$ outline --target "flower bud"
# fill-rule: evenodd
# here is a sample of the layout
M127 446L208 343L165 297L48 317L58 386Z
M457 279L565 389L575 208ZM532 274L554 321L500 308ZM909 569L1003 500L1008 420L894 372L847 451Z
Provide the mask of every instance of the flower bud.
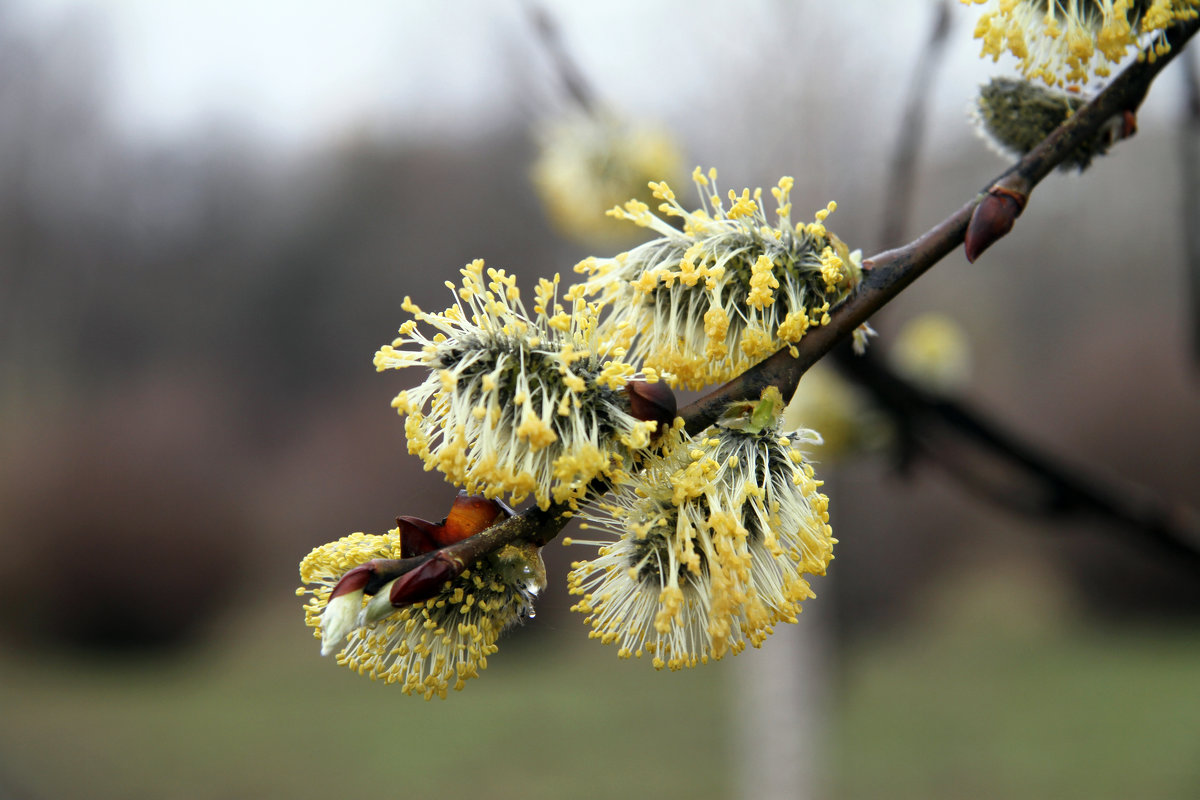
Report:
M399 578L387 584L377 593L370 598L365 606L361 610L356 619L356 626L360 627L374 624L396 610L391 603L390 596L392 588Z
M576 506L593 479L615 477L629 460L651 445L648 424L629 415L622 388L642 375L599 333L599 306L579 296L559 297L559 277L537 283L532 314L521 299L515 277L476 260L462 270L463 280L456 294L456 304L442 313L426 313L407 300L403 307L414 316L401 327L399 337L376 353L377 370L423 368L425 380L395 397L392 405L404 417L409 451L422 457L426 468L442 471L449 481L471 493L504 496L518 504L531 494L543 510L556 501ZM451 523L447 536L461 535Z
M889 363L898 374L927 390L943 394L951 394L964 388L970 375L971 349L970 343L962 327L948 316L928 312L907 322L896 335L887 356Z
M721 421L673 452L649 458L644 468L580 514L587 528L609 532L615 539L578 543L599 546L596 559L574 563L568 582L569 592L582 598L572 609L586 614L592 638L617 645L619 657L649 655L656 668L679 669L740 652L746 645L759 646L780 622L795 622L803 601L813 595L806 575L823 575L832 555L834 540L828 522L828 503L800 447L818 439L812 431L782 432L780 415L783 405L779 390L771 387L757 401L736 404Z
M1151 60L1170 50L1170 43L1161 32L1178 21L1195 18L1196 0L1121 0L1095 0L1091 2L1046 2L1042 0L972 0L983 8L973 35L983 43L981 55L997 59L1006 51L1018 59L1022 74L1029 79L1039 79L1048 85L1062 87L1086 84L1091 77L1108 78L1114 67L1139 50Z
M968 261L973 263L985 250L1011 230L1016 219L1023 210L1026 198L1023 194L994 186L974 210L966 234L964 244L966 257Z
M392 613L397 609L429 599L438 593L446 582L458 576L464 570L464 563L459 559L447 555L443 552L437 552L425 562L385 585L367 604L358 619L358 625L369 625Z
M420 518L409 516L396 517L397 528L400 534L402 558L409 558L425 554L433 551L439 548L435 533L439 527L428 521Z
M356 533L314 549L301 563L301 580L310 586L297 593L313 595L304 607L306 625L326 633L328 653L338 649L337 664L384 682L398 685L404 693L444 698L450 689L458 690L487 666L487 657L497 652L496 642L505 629L533 616L533 598L545 585L545 571L536 545L520 541L478 558L468 568L444 551L432 553L420 566L390 580L411 563L395 557L401 549L402 532L398 527L381 536ZM359 614L347 637L340 634L333 621L343 623L367 591L376 591Z
M346 637L357 625L357 618L362 605L364 589L374 572L373 566L367 564L350 570L341 578L330 594L329 600L321 617L321 654L327 655L340 649Z
M387 594L394 609L426 600L436 594L445 582L452 579L461 573L465 566L462 560L439 551L428 560L391 583Z
M683 164L677 141L663 128L648 121L621 119L608 112L568 114L538 125L539 154L532 168L533 185L551 221L561 233L578 242L607 249L613 244L636 240L637 232L626 228L604 213L633 195L648 205L655 202L647 186L648 182L667 178L673 180L682 175Z
M1012 78L996 77L980 88L973 115L979 131L991 146L1002 154L1022 157L1036 147L1057 128L1088 103L1087 97L1077 93L1071 93ZM1096 156L1104 155L1113 144L1132 135L1136 130L1136 115L1128 111L1114 116L1062 159L1059 170L1086 169Z
M412 516L396 517L396 523L401 536L402 558L408 558L425 554L470 537L512 516L514 512L502 501L469 495L465 492L459 492L452 505L450 512L440 525Z
M469 495L461 491L454 501L450 513L435 530L434 538L438 545L443 547L470 537L487 529L512 516L514 511L499 500Z
M661 434L670 428L676 416L677 404L674 392L662 381L652 382L636 380L626 384L625 389L628 399L632 416L644 421L656 421L658 425L656 433Z

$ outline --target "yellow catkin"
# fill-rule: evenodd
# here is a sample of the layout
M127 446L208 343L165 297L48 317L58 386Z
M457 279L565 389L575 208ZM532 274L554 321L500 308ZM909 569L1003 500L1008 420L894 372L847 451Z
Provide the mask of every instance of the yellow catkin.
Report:
M775 220L768 220L761 190L729 192L725 201L716 189L716 172L696 169L692 175L703 204L698 210L685 210L665 181L652 184L663 215L682 221L682 232L634 200L612 210L612 215L652 229L659 237L612 259L587 258L575 268L588 278L570 289L570 296L595 298L608 309L600 330L605 340L628 351L628 357L671 375L670 383L692 389L730 379L775 351L798 341L812 324L852 293L861 280L861 258L825 227L825 220L836 206L832 202L816 213L814 222L792 225L790 193L795 182L785 176L771 192L776 204Z
M1084 85L1093 77L1108 78L1113 67L1133 58L1136 53L1160 54L1168 46L1160 33L1175 22L1196 18L1200 4L1197 0L1154 0L1148 3L1136 3L1131 0L1091 0L1079 2L1049 4L1032 0L960 0L965 4L983 6L973 35L981 41L981 55L996 60L1006 53L1016 58L1024 76L1060 88Z
M593 638L615 646L621 658L649 656L655 668L675 670L736 654L748 645L759 647L779 622L796 622L803 600L814 596L806 576L824 574L835 542L828 521L828 505L799 447L817 440L808 430L782 434L779 429L782 401L775 392L761 429L738 414L665 457L650 459L644 471L618 486L607 499L581 513L590 530L606 531L615 538L602 544L593 560L575 562L568 578L569 591L581 599L572 609L585 615Z
M604 342L599 335L599 306L581 297L558 299L559 277L540 280L535 289L534 314L527 312L513 276L475 261L464 267L455 305L440 313L423 312L406 302L415 319L404 322L399 339L379 349L374 359L377 370L417 368L425 371L425 381L398 394L392 405L404 417L409 451L469 493L508 498L517 504L531 495L543 509L555 500L575 504L595 477L615 478L637 452L649 446L658 422L638 419L631 414L623 389L632 380L669 378L656 368L640 374L625 358L621 348ZM431 337L422 328L431 327L436 333ZM585 452L587 457L563 458Z
M509 545L481 560L447 584L439 594L429 600L400 609L369 626L359 627L350 633L335 662L373 680L399 685L403 693L445 698L449 690L459 690L487 666L487 657L497 652L496 641L504 630L530 614L534 597L545 585L545 569L536 547ZM400 558L400 530L394 529L383 535L356 533L313 550L300 564L301 587L296 594L310 596L304 607L305 622L320 639L322 618L331 591L346 571L376 558Z

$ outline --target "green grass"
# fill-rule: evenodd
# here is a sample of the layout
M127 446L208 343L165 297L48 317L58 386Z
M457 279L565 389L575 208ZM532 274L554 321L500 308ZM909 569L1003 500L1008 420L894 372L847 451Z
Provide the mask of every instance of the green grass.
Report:
M1200 797L1200 629L1096 629L1063 619L1060 608L1035 589L1012 582L984 581L981 585L956 587L965 601L954 610L947 596L931 618L886 641L870 642L847 653L841 708L834 733L839 798L1025 798L1029 797L1166 798Z
M947 643L926 651L883 651L857 671L841 723L839 765L845 797L878 797L883 789L890 798L971 797L1092 797L1180 798L1200 796L1200 637L1187 642L1097 637L1064 641L1054 647L991 649Z
M482 677L445 701L424 702L352 674L319 657L294 607L258 610L205 648L168 660L132 662L37 657L6 647L0 658L0 792L43 798L463 797L496 799L655 797L721 798L731 795L731 662L678 673L655 673L646 663L618 661L611 649L585 642L577 624L538 619L543 628L504 642ZM1200 797L1200 630L1097 632L1072 621L1052 596L1006 577L946 587L917 621L883 638L855 645L836 660L834 717L828 736L836 798Z
M494 800L576 797L614 798L635 789L657 796L721 797L724 793L722 748L723 668L660 675L645 662L620 662L611 648L581 647L531 634L501 645L482 677L443 701L402 696L396 688L370 682L319 657L316 644L301 623L297 606L285 614L262 614L217 652L159 663L16 661L10 653L0 661L0 770L40 797L71 798L412 797L487 797Z

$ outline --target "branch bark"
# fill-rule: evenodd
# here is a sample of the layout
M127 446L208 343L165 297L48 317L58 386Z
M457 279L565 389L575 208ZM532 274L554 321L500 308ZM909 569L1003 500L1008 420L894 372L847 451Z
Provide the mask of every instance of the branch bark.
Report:
M757 398L768 385L775 385L789 400L804 372L925 272L964 242L970 220L979 203L995 191L1028 197L1034 187L1064 161L1078 145L1096 133L1110 119L1125 112L1136 113L1156 77L1200 28L1200 18L1172 27L1166 34L1172 49L1155 59L1135 62L1122 71L1096 98L1053 132L1040 145L1003 173L963 206L908 245L877 254L864 262L865 277L857 292L831 313L831 323L809 331L796 346L797 356L792 356L786 348L679 411L688 433L694 435L714 423L729 403ZM565 504L551 504L546 510L534 506L494 527L445 548L444 553L468 563L515 540L524 539L543 545L554 539L571 518L572 510Z
M1154 60L1136 61L1119 74L1105 90L1053 132L1040 145L990 183L978 195L919 238L905 246L883 252L864 261L865 277L857 292L831 313L831 322L806 334L796 346L796 357L785 348L713 392L680 410L690 433L698 432L713 423L728 403L756 397L768 384L778 385L785 398L790 398L804 372L936 263L964 242L966 231L976 207L995 189L1028 197L1034 187L1060 165L1069 154L1115 116L1128 112L1136 113L1155 78L1200 28L1200 18L1170 28L1167 37L1172 49Z
M1116 523L1168 557L1179 558L1193 568L1200 565L1200 519L1184 507L1165 503L1131 486L1112 486L1071 469L1060 460L1027 443L1000 424L962 402L925 391L891 374L873 356L857 357L840 348L834 353L840 366L866 386L907 431L906 441L914 450L945 469L958 482L1007 509L1038 516L1056 518L1085 514ZM956 458L949 448L945 433L990 457L1003 469L1007 484L980 470L977 458Z

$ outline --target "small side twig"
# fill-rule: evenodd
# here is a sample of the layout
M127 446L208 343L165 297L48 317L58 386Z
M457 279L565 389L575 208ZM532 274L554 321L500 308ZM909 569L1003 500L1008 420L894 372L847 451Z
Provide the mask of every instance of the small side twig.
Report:
M1075 148L1116 115L1137 111L1154 79L1200 28L1200 17L1171 28L1166 35L1172 49L1153 60L1136 61L1119 74L1107 88L1052 133L1040 145L999 176L977 196L910 244L880 253L864 262L865 276L857 292L831 313L831 322L807 333L796 346L795 357L786 348L681 410L689 433L698 432L714 422L728 403L755 397L768 383L778 386L786 399L790 397L804 372L942 258L963 244L968 225L978 204L998 189L1028 197L1033 188L1050 174Z
M546 510L534 506L480 533L445 547L438 552L469 565L482 556L518 540L525 540L541 546L554 539L568 523L573 513L567 503L553 503ZM419 557L422 562L432 555Z
M899 136L888 172L889 186L883 197L889 202L884 211L880 242L885 246L901 241L909 225L912 203L896 201L913 196L917 161L916 154L925 136L928 101L932 94L931 89L943 56L952 20L950 0L940 0L935 12L927 42L920 50L919 59L913 75L900 128Z
M840 347L833 353L840 367L872 392L883 408L907 431L907 443L932 462L946 467L949 475L975 492L1005 508L1027 514L1055 518L1088 515L1122 527L1168 556L1184 558L1190 566L1200 566L1200 519L1182 507L1163 502L1132 487L1116 487L1073 468L1035 446L969 404L931 393L896 376L871 354L859 357ZM969 462L951 457L945 449L953 442L961 442L986 455L1002 470L1009 483L1007 488L993 476L982 474Z
M562 43L561 34L556 20L545 8L532 0L527 1L527 12L539 40L550 57L568 95L585 113L594 114L598 106L595 93L585 78L583 73Z
M1200 27L1200 18L1173 27L1166 35L1172 49L1163 56L1129 65L1103 92L1051 134L1042 144L997 178L988 188L910 244L880 253L864 263L865 277L857 292L831 314L831 322L807 333L798 344L795 357L786 348L679 411L688 433L696 434L713 423L729 403L756 398L767 385L774 385L789 399L804 372L938 261L962 244L972 215L981 200L998 187L1028 195L1032 188L1057 167L1082 141L1091 136L1114 115L1138 109L1154 79ZM572 516L566 504L553 504L546 509L532 507L494 527L440 551L467 563L519 538L543 544L555 538Z
M916 458L941 469L947 477L970 493L1006 510L1033 516L1061 518L1088 515L1154 544L1167 556L1181 556L1190 562L1200 559L1200 535L1183 510L1151 496L1136 497L1132 488L1117 489L1031 444L988 414L966 402L926 391L900 376L872 354L857 358L843 341L829 355L843 376L863 387L893 420L900 468L905 470ZM949 3L943 2L913 77L897 144L891 161L881 242L885 245L899 239L905 229L915 193L915 173L930 87L946 31ZM1188 110L1181 136L1181 158L1184 175L1184 211L1187 220L1195 221L1200 210L1200 137L1200 84L1193 59L1185 55ZM1200 225L1184 225L1187 239L1196 323L1194 344L1200 356ZM1018 214L1026 199L1019 195L1011 198ZM1010 196L1001 189L998 198L1001 212Z

